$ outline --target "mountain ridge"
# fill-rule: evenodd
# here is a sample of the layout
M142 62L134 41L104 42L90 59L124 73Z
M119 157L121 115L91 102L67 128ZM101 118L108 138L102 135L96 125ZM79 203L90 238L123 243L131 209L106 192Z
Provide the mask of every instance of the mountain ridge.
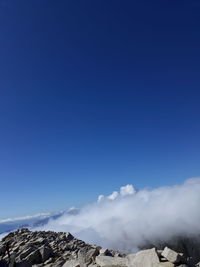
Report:
M199 259L194 259L188 255L184 254L179 251L177 252L168 247L161 250L154 246L149 245L149 249L144 249L136 253L127 254L116 251L103 248L97 245L88 244L81 240L77 239L68 232L38 231L31 231L28 229L24 228L10 233L4 237L0 243L0 267L40 267L44 266L51 267L168 267L172 267L179 266L183 267L192 266L200 266Z

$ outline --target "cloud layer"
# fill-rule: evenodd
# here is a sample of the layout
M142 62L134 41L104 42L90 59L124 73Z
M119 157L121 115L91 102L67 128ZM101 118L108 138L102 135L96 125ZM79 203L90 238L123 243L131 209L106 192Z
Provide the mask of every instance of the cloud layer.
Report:
M98 197L98 201L90 205L84 207L78 212L74 214L65 214L55 220L50 220L48 224L39 229L62 231L69 231L77 237L85 241L111 248L126 251L133 251L143 244L147 241L160 240L165 240L169 239L175 235L188 235L200 233L200 211L199 207L200 203L200 178L188 179L184 184L170 187L162 187L150 190L147 189L136 191L132 185L128 185L121 187L119 191L114 191L111 195L107 196L102 195Z

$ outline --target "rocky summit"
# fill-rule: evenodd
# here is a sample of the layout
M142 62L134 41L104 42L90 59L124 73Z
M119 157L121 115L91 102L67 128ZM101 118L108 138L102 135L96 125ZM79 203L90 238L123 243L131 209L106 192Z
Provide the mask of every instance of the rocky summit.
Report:
M60 232L59 233L50 231L37 231L33 232L27 229L20 229L7 235L0 243L0 267L28 267L32 266L67 267L173 267L178 266L182 267L193 266L200 266L200 264L191 264L188 258L187 258L182 254L175 251L167 247L162 250L157 250L156 248L152 248L140 251L134 254L126 254L100 247L101 246L91 245L86 243L73 237L70 233Z

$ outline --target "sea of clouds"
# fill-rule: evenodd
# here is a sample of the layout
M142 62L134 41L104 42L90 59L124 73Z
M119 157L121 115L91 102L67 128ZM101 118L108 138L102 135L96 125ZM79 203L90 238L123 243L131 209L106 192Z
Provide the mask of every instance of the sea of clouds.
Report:
M77 211L69 213L67 212L55 220L51 218L46 225L33 229L42 230L68 231L78 238L90 243L101 245L101 246L124 251L135 251L139 247L147 243L147 241L152 242L155 240L167 240L178 235L183 235L185 236L200 233L200 178L195 178L184 181L184 184L180 185L150 189L137 190L131 185L122 186L119 191L115 191L109 196L100 195L95 203L86 206Z

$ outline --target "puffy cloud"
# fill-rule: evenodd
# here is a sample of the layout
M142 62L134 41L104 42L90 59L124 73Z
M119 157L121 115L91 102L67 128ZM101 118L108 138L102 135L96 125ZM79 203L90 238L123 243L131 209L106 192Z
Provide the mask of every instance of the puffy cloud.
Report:
M123 196L128 195L132 195L136 193L136 191L134 187L132 186L134 185L129 184L125 186L122 186L120 189L120 195Z
M128 195L132 195L136 193L136 191L134 187L132 186L134 185L129 184L125 186L123 186L121 187L119 192L115 191L111 194L106 197L103 195L99 195L98 200L98 202L100 202L104 200L116 200L117 198L123 196L121 197Z

